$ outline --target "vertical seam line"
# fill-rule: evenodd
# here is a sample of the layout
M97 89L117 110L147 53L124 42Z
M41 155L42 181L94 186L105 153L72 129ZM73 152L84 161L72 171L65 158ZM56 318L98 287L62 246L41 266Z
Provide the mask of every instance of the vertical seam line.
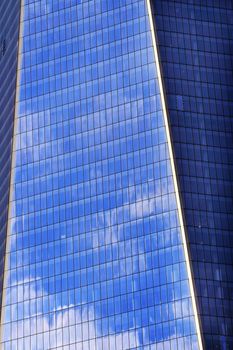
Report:
M181 233L183 245L186 264L189 284L194 316L199 347L200 350L203 350L203 343L202 338L199 318L197 310L197 304L194 289L194 285L192 273L188 248L187 243L187 239L185 231L183 215L181 206L181 202L176 171L174 158L174 154L172 146L171 137L166 104L165 99L164 90L161 71L160 67L158 49L158 45L156 41L155 32L155 27L154 25L150 0L146 0L149 19L150 27L152 38L152 43L154 52L155 62L160 92L162 105L162 109L164 118L167 140L171 165L175 193L177 205L178 214L180 223Z
M18 102L19 92L20 70L21 60L22 56L21 52L22 48L23 18L23 12L24 0L20 0L20 4L19 25L18 44L17 59L16 84L15 100L14 107L13 130L11 158L10 183L8 208L7 225L7 229L5 249L4 274L3 272L3 285L2 298L1 311L0 334L0 348L3 341L3 325L5 313L3 312L3 308L5 303L6 295L7 274L9 261L9 256L8 252L10 243L10 227L12 202L13 192L12 194L13 185L14 171L15 157L16 139L16 135L18 116Z

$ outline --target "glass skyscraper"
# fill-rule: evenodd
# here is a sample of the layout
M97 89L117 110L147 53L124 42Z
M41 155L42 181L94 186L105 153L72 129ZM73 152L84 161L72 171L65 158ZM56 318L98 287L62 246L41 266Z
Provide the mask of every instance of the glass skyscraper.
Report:
M131 350L229 350L233 348L233 212L233 137L233 102L232 55L233 3L229 0L2 0L0 4L0 192L0 272L1 320L0 349Z

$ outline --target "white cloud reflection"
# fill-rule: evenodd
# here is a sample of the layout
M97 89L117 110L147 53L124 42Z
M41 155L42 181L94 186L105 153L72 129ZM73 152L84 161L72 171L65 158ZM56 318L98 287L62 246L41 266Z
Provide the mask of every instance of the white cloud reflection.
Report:
M69 346L75 343L75 350L87 349L98 350L102 350L106 349L117 350L121 349L124 350L139 346L139 340L136 330L129 330L114 334L103 336L101 331L95 324L96 315L93 306L77 307L72 304L57 307L49 314L42 313L44 300L38 297L43 295L43 291L36 291L34 282L32 278L19 281L16 292L24 301L12 305L11 314L17 313L20 308L25 311L30 300L30 310L37 310L33 315L33 311L28 315L24 313L24 319L8 323L12 319L5 309L4 319L6 323L2 325L2 332L3 336L2 341L7 343L2 344L2 349L13 349L22 350L26 349L37 350L48 350L54 348ZM44 296L43 299L47 298L46 302L49 302L49 296ZM15 344L17 339L18 345ZM20 339L22 337L25 339Z

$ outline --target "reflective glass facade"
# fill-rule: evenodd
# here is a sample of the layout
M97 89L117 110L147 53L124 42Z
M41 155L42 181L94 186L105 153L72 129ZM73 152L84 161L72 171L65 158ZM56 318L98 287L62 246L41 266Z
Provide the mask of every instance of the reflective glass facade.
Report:
M21 21L19 26L20 1L3 1L1 5L0 34L2 53L0 77L9 88L0 89L0 108L5 111L0 116L1 148L0 159L4 166L0 171L1 211L1 278L5 261L4 285L3 289L0 349L123 350L203 350L198 341L199 324L195 320L195 306L182 226L184 219L203 340L205 349L231 350L232 346L232 207L232 75L232 2L227 0L150 0L21 0ZM168 130L160 82L160 71L155 58L156 48L153 41L154 33L158 42L169 126ZM177 174L173 171L173 156L170 151L169 129L172 137ZM183 220L181 220L176 183L176 176L180 187ZM10 30L11 50L6 50L5 34ZM153 9L155 32L150 20L150 3ZM12 148L13 118L15 110L14 143ZM17 50L18 46L18 79L16 87Z
M233 349L233 273L232 269L233 261L233 120L233 79L232 75L233 61L233 2L226 0L191 1L183 0L175 1L153 0L156 26L169 114L179 181L182 195L184 212L195 282L200 314L206 349Z
M98 1L25 1L22 10L22 46L19 59L20 80L18 85L17 116L9 218L8 245L6 256L1 345L1 349L165 349L198 349L196 329L177 212L177 206L159 90L147 8L144 0Z

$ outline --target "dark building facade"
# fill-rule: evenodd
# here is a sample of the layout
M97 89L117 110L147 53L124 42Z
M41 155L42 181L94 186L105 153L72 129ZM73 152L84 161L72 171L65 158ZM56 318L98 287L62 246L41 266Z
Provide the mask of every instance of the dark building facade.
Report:
M229 349L233 347L232 328L233 284L232 261L232 192L233 132L232 111L232 30L233 6L231 1L165 0L81 0L22 0L1 3L0 34L1 41L0 74L1 81L0 98L1 168L0 172L1 208L1 291L1 349L118 350Z
M232 297L233 277L232 269L233 261L232 249L233 239L232 231L233 223L233 105L233 82L232 75L233 61L232 57L233 47L233 22L233 5L231 1L161 1L153 0L153 6L162 68L172 135L185 219L200 315L205 344L207 349L221 349L233 347L233 327L232 323L233 307Z
M18 44L19 28L20 1L6 1L2 0L0 4L0 86L0 305L1 307L5 254L7 227L8 208L9 198L11 165L11 160L13 137L13 125L15 110L16 81L17 69Z

